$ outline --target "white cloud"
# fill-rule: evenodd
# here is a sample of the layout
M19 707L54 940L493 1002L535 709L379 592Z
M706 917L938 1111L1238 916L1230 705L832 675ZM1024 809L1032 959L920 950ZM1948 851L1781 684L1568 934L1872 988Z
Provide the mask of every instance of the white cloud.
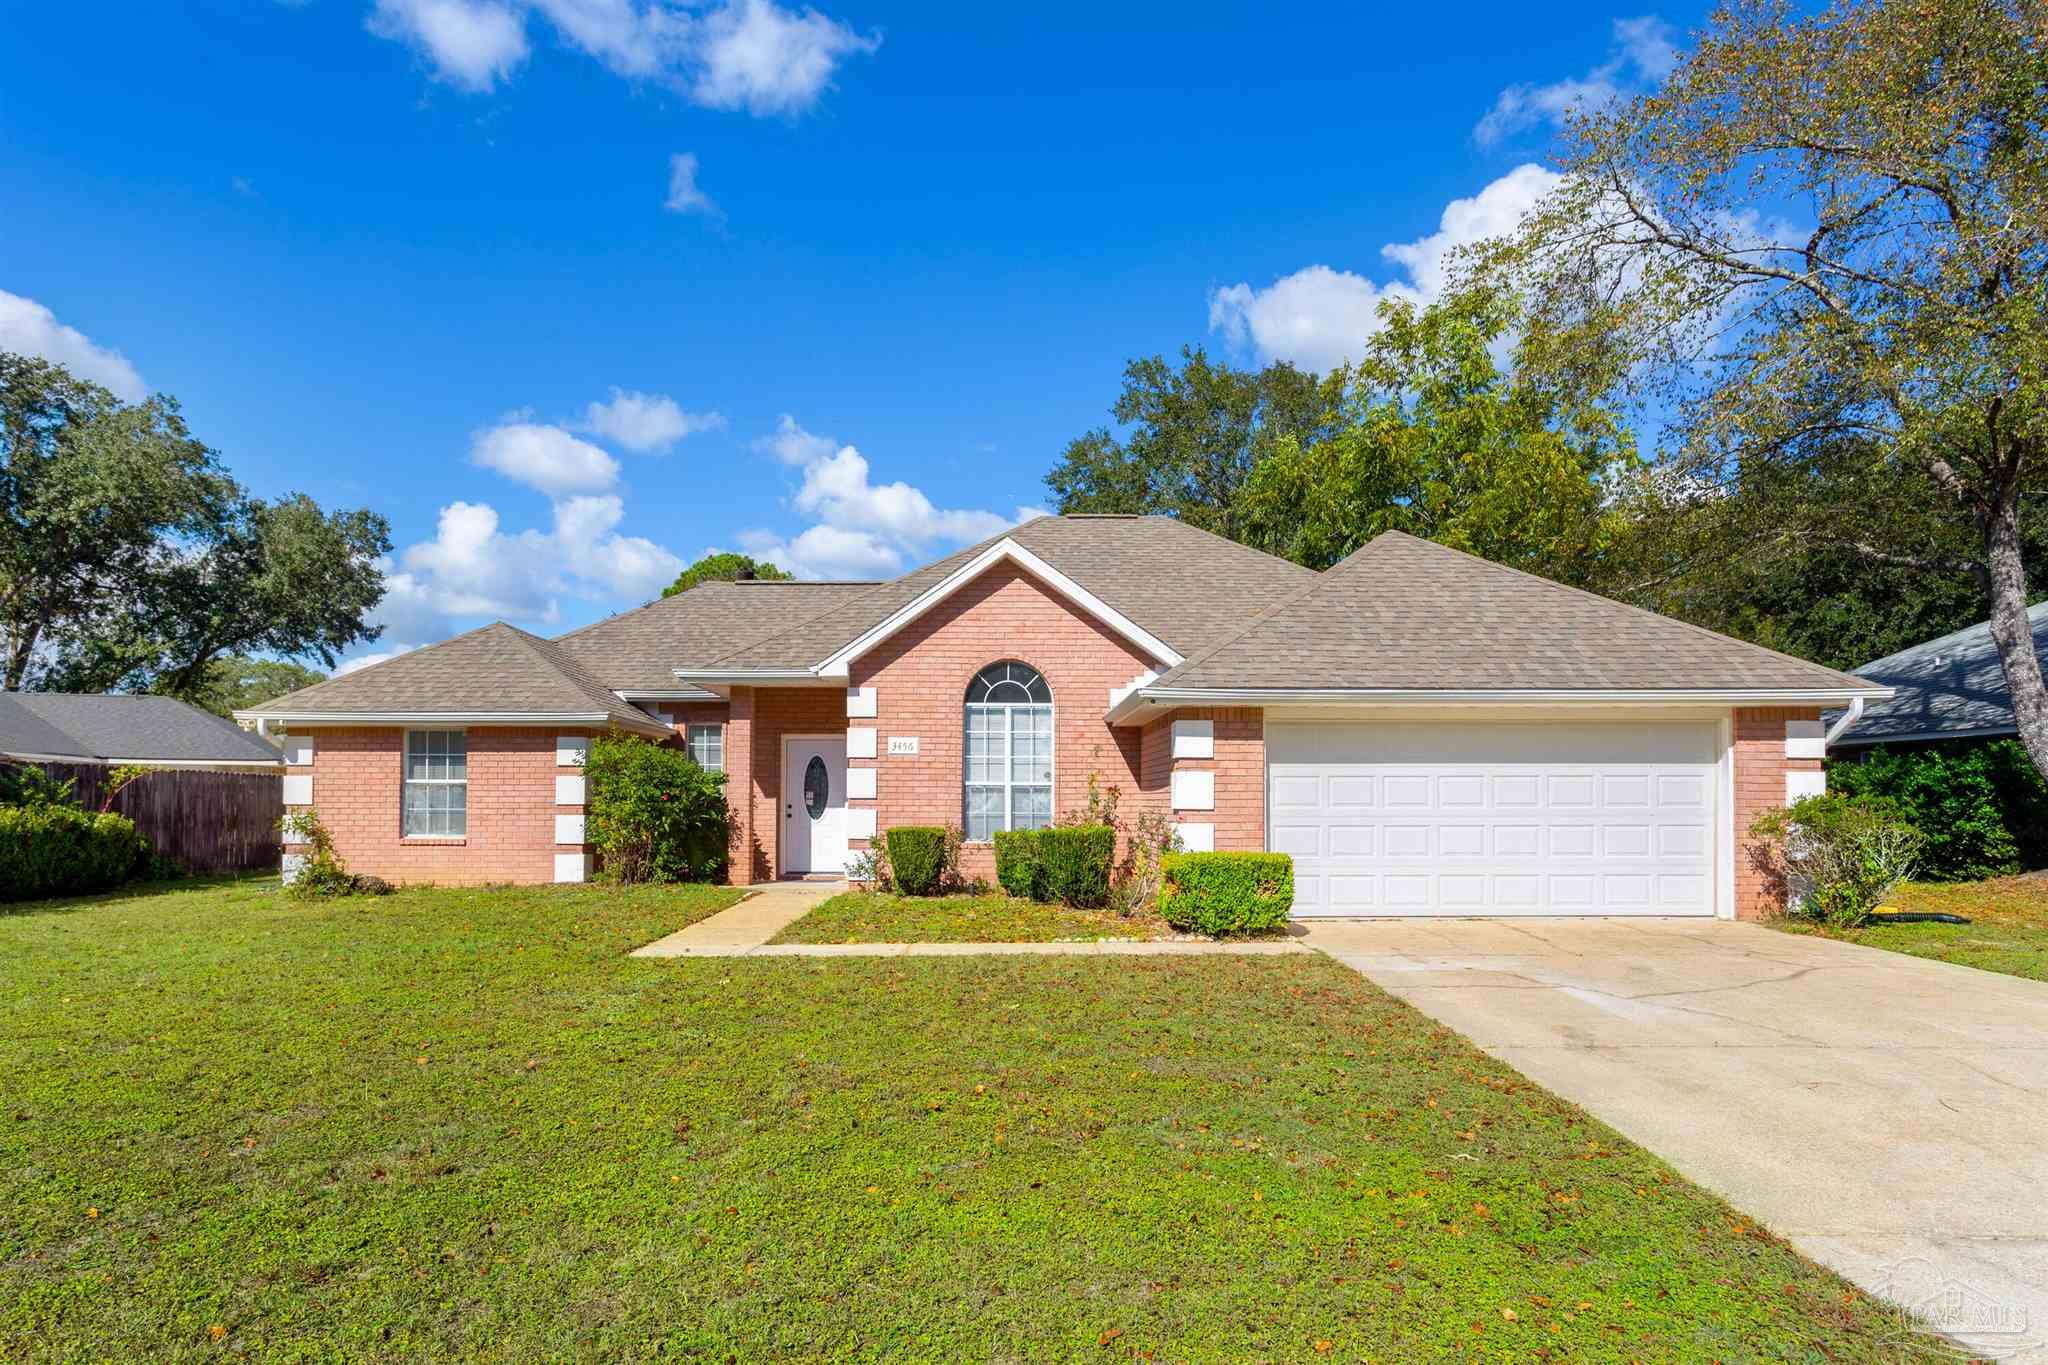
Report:
M705 15L702 64L693 92L697 101L715 108L744 109L757 115L798 113L816 102L839 62L849 54L875 52L881 39L862 35L814 10L788 11L767 0L735 0Z
M614 386L610 403L589 403L584 417L587 428L627 449L642 453L665 449L687 436L703 431L721 429L727 424L724 416L716 411L697 413L687 412L670 396L623 390Z
M51 309L32 300L0 289L0 350L37 357L63 366L75 376L99 384L124 401L135 402L148 392L138 372L120 352L99 346L76 329L59 323Z
M1530 162L1486 185L1476 196L1452 201L1443 211L1437 231L1411 242L1386 244L1380 254L1406 275L1383 283L1323 264L1308 266L1259 289L1242 282L1214 290L1210 297L1209 325L1233 343L1251 349L1266 359L1283 359L1321 373L1355 356L1378 325L1376 310L1384 299L1403 299L1423 307L1440 295L1446 286L1456 250L1512 230L1525 214L1562 181L1556 173Z
M422 646L412 643L398 643L391 647L345 660L338 664L331 674L332 678L339 678L398 657Z
M497 510L487 503L452 502L440 510L434 538L410 545L385 566L386 596L375 617L395 639L436 639L451 633L461 623L497 618L534 626L552 626L561 620L560 599L565 596L610 603L650 600L682 570L683 561L650 540L617 532L625 510L618 495L571 497L555 505L552 528L504 532Z
M408 44L429 60L438 79L472 92L488 92L512 74L529 56L523 8L496 0L377 0L365 25L372 34Z
M1613 21L1609 59L1583 75L1547 84L1516 84L1501 91L1493 107L1474 128L1473 138L1486 147L1539 123L1561 125L1569 114L1582 109L1597 109L1661 83L1677 65L1678 55L1670 26L1655 15Z
M755 439L753 445L756 450L772 454L786 464L801 467L814 460L826 458L835 452L836 445L830 438L815 435L804 430L790 414L782 414L773 435Z
M755 441L756 448L803 469L803 480L791 503L796 511L817 523L790 540L760 528L740 533L739 541L748 554L771 561L803 578L871 578L892 576L940 546L961 544L986 538L1041 513L1036 508L1019 508L1013 518L982 510L940 509L920 490L904 482L872 483L869 462L856 448L804 430L791 416L783 415L774 434Z
M471 452L472 463L495 471L556 498L569 494L603 492L615 485L619 470L617 461L603 450L570 434L561 427L508 419L474 435Z
M374 34L409 44L430 60L436 78L470 92L487 92L511 76L529 55L525 23L530 12L543 17L564 43L591 56L622 78L662 81L701 105L767 115L799 114L815 104L843 59L879 48L878 36L863 35L813 9L787 10L771 0L726 0L712 6L663 0L376 0L368 26Z
M671 156L669 186L664 206L666 211L679 214L700 214L715 218L723 218L723 210L697 185L698 159L693 153L679 153Z

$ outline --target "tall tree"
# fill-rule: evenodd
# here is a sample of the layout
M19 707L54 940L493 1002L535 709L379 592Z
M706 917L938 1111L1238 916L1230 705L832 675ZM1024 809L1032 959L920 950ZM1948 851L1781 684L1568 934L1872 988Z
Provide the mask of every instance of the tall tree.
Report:
M1420 310L1405 301L1382 303L1379 324L1355 368L1334 429L1314 445L1283 437L1250 474L1242 501L1243 540L1317 569L1333 564L1381 532L1396 529L1563 581L1584 583L1592 576L1606 538L1613 487L1636 463L1633 437L1601 399L1612 377L1576 374L1565 384L1539 368L1505 368L1496 360L1519 319L1509 294L1469 285Z
M325 680L328 675L290 660L252 658L244 655L232 655L214 659L207 668L201 686L183 695L182 699L227 718L236 710L247 709Z
M1178 369L1160 356L1131 361L1126 367L1122 391L1111 410L1114 421L1132 428L1121 439L1108 428L1098 428L1073 441L1045 481L1062 513L1166 513L1229 538L1240 538L1239 494L1255 466L1283 439L1310 446L1330 432L1342 383L1341 375L1325 381L1283 362L1254 372L1212 362L1200 347L1184 348Z
M190 435L174 401L161 395L132 406L44 361L0 352L0 686L198 693L215 658L253 652L321 659L331 668L341 650L380 633L366 621L384 591L379 559L391 548L385 519L363 509L327 513L301 494L266 503L242 491L206 446Z
M663 590L662 596L667 597L686 591L702 582L717 581L733 581L745 578L773 581L788 581L794 576L771 563L736 552L718 552L704 556L681 572L671 585Z
M1927 502L1971 539L1959 565L1981 585L2024 745L2048 773L2048 693L2028 629L2022 500L2043 491L2048 444L2048 0L1844 0L1815 17L1773 0L1743 0L1714 14L1697 48L1656 95L1574 121L1565 141L1563 186L1531 219L1516 245L1552 356L1607 351L1641 363L1673 415L1668 465L1678 474L1725 486L1750 462L1807 462L1816 446L1860 437L1875 479L1882 459L1912 471ZM1853 522L1821 528L1838 551L1898 562Z

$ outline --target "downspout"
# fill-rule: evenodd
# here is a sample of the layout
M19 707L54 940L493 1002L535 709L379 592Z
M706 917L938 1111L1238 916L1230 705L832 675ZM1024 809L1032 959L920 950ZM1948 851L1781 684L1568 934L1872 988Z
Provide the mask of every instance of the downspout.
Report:
M1845 713L1824 733L1823 744L1824 749L1833 745L1835 741L1861 718L1865 709L1864 697L1858 696L1851 699Z

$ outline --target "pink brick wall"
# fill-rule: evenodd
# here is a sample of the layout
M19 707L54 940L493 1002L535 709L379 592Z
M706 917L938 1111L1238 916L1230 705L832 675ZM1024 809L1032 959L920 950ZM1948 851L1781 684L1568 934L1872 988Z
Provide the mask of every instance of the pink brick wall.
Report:
M782 785L783 739L789 735L840 735L847 725L845 691L840 687L734 689L726 733L727 794L734 813L734 846L731 880L736 886L771 880L779 875L779 834L782 822Z
M334 837L338 852L351 872L378 876L396 883L544 883L553 881L555 853L581 853L581 845L555 845L555 815L579 812L580 807L555 805L555 777L580 773L580 769L556 767L557 736L591 732L552 728L473 728L468 730L468 834L462 839L408 839L400 836L404 729L393 727L312 729L313 763L287 772L313 776L313 808Z
M1785 722L1794 720L1817 721L1821 713L1818 708L1773 707L1737 709L1734 713L1733 736L1734 835L1737 851L1735 873L1735 908L1738 919L1762 919L1783 909L1783 889L1772 884L1756 865L1748 832L1751 823L1763 809L1786 805L1786 772L1822 770L1820 759L1788 759L1785 755Z
M1265 761L1262 710L1255 708L1181 708L1145 725L1141 742L1141 772L1147 802L1165 810L1175 823L1208 823L1214 825L1214 846L1217 851L1263 851L1265 847ZM1214 772L1214 810L1171 810L1171 773L1190 770ZM1214 758L1172 758L1171 728L1173 720L1209 720L1213 729Z
M963 822L963 709L967 687L974 675L991 663L1014 659L1040 671L1052 691L1055 723L1054 816L1084 804L1091 771L1104 786L1117 785L1127 808L1146 799L1140 790L1138 730L1110 728L1103 720L1111 689L1124 687L1154 664L1145 654L1018 568L1006 564L996 566L853 664L851 685L876 688L877 717L847 721L842 694L833 694L841 726L875 726L878 738L877 800L853 802L854 807L876 809L878 830L901 824L958 824ZM988 845L970 845L962 857L964 875L993 879L993 852ZM915 758L886 755L889 736L918 736L921 751ZM850 760L850 766L870 766L867 760Z

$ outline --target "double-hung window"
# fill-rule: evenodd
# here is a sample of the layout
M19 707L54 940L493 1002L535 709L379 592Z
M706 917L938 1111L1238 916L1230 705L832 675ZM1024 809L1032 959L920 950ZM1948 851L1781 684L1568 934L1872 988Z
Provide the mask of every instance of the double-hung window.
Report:
M467 761L466 733L452 730L418 730L405 732L402 833L406 837L462 837L466 835Z
M965 829L968 840L987 841L999 830L1043 828L1051 824L1054 756L1052 700L1048 685L1037 671L1022 663L1003 662L981 670L966 690L964 727L965 783Z
M723 741L723 726L718 724L689 724L686 733L686 745L688 754L701 768L711 772L722 772L724 768Z

